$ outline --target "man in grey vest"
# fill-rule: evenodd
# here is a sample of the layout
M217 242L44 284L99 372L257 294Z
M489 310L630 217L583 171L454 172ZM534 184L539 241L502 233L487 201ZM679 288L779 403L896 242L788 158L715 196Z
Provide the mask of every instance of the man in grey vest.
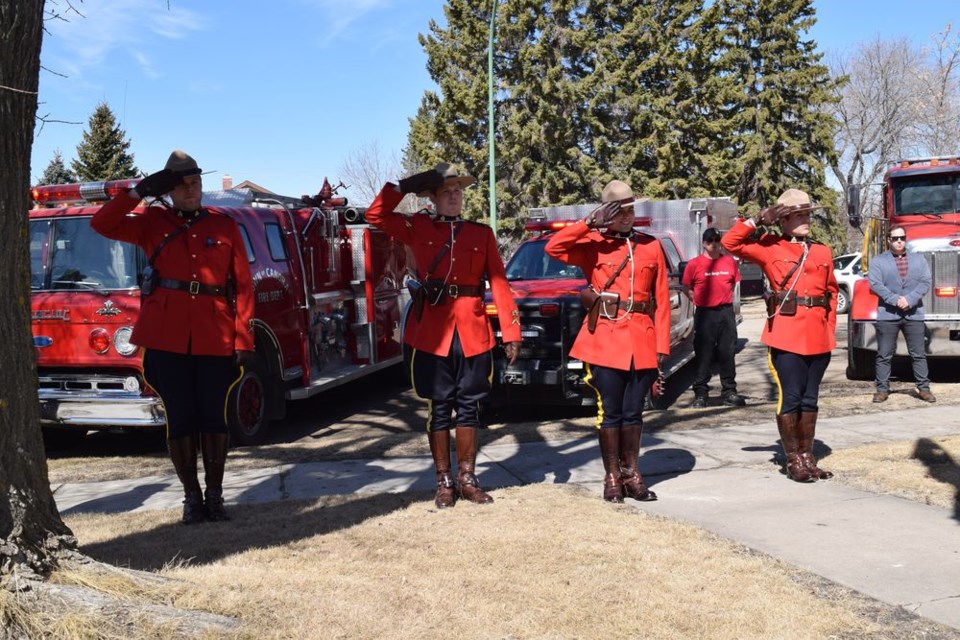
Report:
M876 327L877 345L876 368L876 392L873 397L873 403L885 402L889 396L889 380L898 334L902 331L913 366L913 372L918 390L918 397L927 402L935 402L937 398L931 393L925 350L925 328L922 298L929 291L931 284L931 273L927 262L921 255L907 252L907 237L903 227L894 227L889 231L888 238L890 249L872 259L869 266L869 280L871 289L879 298Z

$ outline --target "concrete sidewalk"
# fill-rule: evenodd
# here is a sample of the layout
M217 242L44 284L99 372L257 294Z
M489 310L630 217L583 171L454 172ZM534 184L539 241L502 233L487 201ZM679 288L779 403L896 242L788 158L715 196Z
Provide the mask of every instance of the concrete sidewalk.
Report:
M788 481L770 461L779 448L772 415L770 421L754 425L650 434L644 436L641 470L661 499L655 503L627 503L647 512L687 521L884 602L899 605L929 619L960 629L960 501L953 512L898 498L855 490L829 480L804 485ZM333 494L432 491L435 480L430 456L309 463L234 472L228 469L225 497L232 504L304 499ZM491 445L481 449L477 470L486 488L546 482L583 484L600 495L603 472L594 438L573 441ZM842 449L870 443L960 434L957 406L941 405L905 411L821 420L818 426L818 457L829 448ZM63 516L84 512L114 513L152 509L178 509L183 498L175 475L127 480L53 486L55 498Z

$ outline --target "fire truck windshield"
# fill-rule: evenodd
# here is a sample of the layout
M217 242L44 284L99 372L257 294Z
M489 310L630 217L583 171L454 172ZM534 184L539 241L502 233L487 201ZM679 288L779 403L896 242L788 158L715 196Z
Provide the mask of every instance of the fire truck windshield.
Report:
M900 178L893 182L894 208L894 216L934 214L954 213L958 211L958 200L960 200L960 173L942 173L929 175L919 175Z
M565 264L550 257L544 251L546 239L541 240L531 240L522 244L510 260L506 268L506 276L509 281L528 280L563 279L585 279L580 267Z
M105 238L94 231L89 225L90 217L35 219L29 222L31 269L31 289L35 291L43 290L88 289L101 291L113 289L127 289L138 287L138 263L143 264L142 252L135 246Z

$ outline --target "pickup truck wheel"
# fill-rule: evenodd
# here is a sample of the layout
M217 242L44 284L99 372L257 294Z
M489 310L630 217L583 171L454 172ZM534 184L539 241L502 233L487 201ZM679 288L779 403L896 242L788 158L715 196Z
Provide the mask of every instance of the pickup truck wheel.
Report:
M236 441L241 445L248 446L259 444L263 442L269 426L267 407L267 396L265 384L265 366L259 353L253 363L244 369L242 377L232 388L228 397L228 425Z
M840 287L837 296L837 313L840 314L848 313L850 306L851 298L850 300L850 295L845 287Z
M848 351L848 365L846 371L846 377L851 380L875 380L875 353L867 350L851 347Z

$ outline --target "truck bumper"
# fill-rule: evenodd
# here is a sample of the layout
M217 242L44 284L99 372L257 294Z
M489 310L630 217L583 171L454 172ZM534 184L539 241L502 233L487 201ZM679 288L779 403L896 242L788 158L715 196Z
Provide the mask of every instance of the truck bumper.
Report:
M41 390L39 398L41 424L62 427L75 427L88 429L98 427L127 427L144 428L164 426L166 422L163 405L158 397L108 397L101 395L76 395L48 394Z
M585 387L583 380L584 370L582 361L570 361L566 367L556 366L545 366L535 361L519 361L513 366L508 368L505 360L498 360L495 364L495 382L493 392L494 399L503 394L509 396L512 403L525 404L556 400L580 404L583 400L583 391Z
M928 358L953 358L960 357L960 320L945 320L927 319L925 323L926 327L926 353ZM872 351L877 349L875 321L855 321L850 324L848 343L851 348L866 349ZM898 337L896 353L903 355L907 353L905 341L901 333Z

